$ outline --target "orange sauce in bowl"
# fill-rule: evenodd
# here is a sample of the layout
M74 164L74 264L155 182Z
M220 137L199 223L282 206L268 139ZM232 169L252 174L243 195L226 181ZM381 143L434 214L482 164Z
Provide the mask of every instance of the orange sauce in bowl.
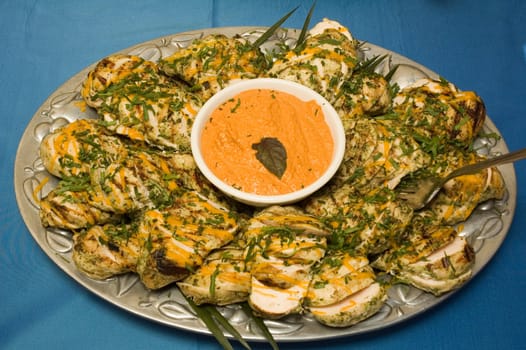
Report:
M320 105L314 100L304 101L286 92L267 89L252 89L240 93L222 104L212 112L202 131L201 138L201 150L204 161L212 172L224 182L240 190L260 195L277 195L290 193L301 189L316 181L329 168L334 150L334 142ZM267 138L278 139L286 152L286 167L284 172L279 176L263 164L256 156L257 151L254 146Z

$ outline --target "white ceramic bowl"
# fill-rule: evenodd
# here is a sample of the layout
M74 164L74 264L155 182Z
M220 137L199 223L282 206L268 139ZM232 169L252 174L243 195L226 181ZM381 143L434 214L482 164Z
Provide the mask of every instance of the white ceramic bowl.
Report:
M343 159L345 148L345 133L340 117L328 101L318 93L307 87L297 83L281 79L265 78L258 78L249 80L242 80L231 84L214 95L205 103L199 111L194 122L191 133L191 145L193 156L197 165L206 178L219 189L227 195L245 204L261 207L273 205L282 205L294 203L307 197L319 189L331 179L339 167ZM321 108L324 114L326 123L329 127L334 143L334 149L330 164L324 173L315 181L302 189L290 193L275 195L261 195L242 191L229 185L216 176L210 169L204 161L201 150L201 137L202 131L210 116L215 109L226 101L244 91L254 89L267 89L285 92L295 96L304 101L315 100Z

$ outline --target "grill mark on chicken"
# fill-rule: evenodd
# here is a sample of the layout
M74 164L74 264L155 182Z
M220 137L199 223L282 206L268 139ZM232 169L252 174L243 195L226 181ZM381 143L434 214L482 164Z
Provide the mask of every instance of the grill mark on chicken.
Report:
M162 248L154 251L151 254L152 259L155 261L157 269L160 273L166 275L179 276L188 274L190 272L186 269L172 263L170 260L166 259L166 248Z

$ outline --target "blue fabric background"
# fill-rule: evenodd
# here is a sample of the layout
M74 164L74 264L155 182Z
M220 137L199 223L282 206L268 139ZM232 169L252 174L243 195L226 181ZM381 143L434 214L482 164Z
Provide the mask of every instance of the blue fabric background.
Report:
M0 349L218 349L213 338L162 326L127 313L85 290L53 264L32 239L18 211L13 186L13 165L19 140L29 120L47 97L70 77L88 65L109 54L140 42L183 31L209 27L249 25L270 25L298 4L300 9L285 23L289 27L300 28L311 4L298 1L216 0L167 1L100 0L80 1L0 0L0 319ZM495 1L473 0L338 0L328 1L318 0L312 22L328 17L348 26L355 36L407 56L437 72L463 89L476 91L485 100L488 113L503 135L510 149L526 147L526 2L518 0ZM284 349L526 349L524 334L526 327L526 162L516 163L518 194L515 220L502 247L485 269L468 284L445 302L415 318L390 328L364 335L321 342L281 344ZM266 344L254 344L256 349L268 349Z

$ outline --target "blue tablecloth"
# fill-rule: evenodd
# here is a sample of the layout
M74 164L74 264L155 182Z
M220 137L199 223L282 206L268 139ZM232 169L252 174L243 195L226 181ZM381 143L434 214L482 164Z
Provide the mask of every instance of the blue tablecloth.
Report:
M0 0L0 136L0 349L144 349L214 349L218 347L213 338L167 327L130 314L92 294L60 270L35 243L19 213L13 185L13 165L18 144L25 127L44 100L67 79L88 65L111 53L141 42L177 32L210 27L250 25L268 26L299 4L299 9L285 24L289 27L300 28L311 4L298 1L214 0L171 1L165 0L135 1L114 0L66 1ZM341 1L317 1L312 24L327 16L349 27L356 37L398 52L423 64L464 89L474 90L485 100L488 113L503 135L510 149L526 147L526 2L519 0L495 1L471 0L411 0ZM515 220L504 243L486 268L457 293L443 303L417 317L390 328L363 335L320 342L281 344L283 349L416 349L526 349L524 333L526 329L526 215L526 162L516 163L518 194ZM255 344L255 348L269 348L264 344Z

